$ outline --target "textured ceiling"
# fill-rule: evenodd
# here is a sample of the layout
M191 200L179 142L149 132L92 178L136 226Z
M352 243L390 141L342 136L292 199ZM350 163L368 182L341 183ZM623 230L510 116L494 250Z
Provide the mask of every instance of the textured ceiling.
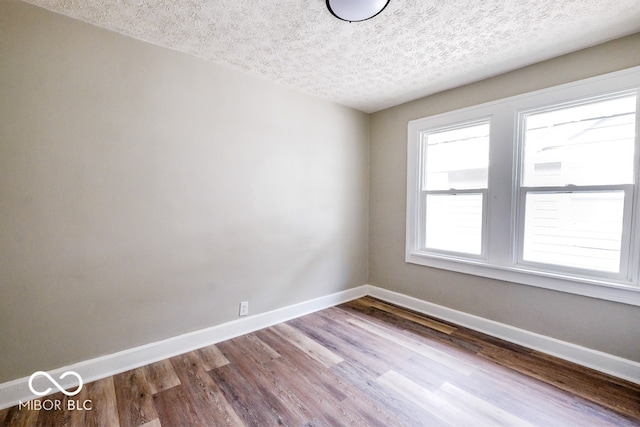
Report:
M392 0L387 8L374 19L358 23L347 23L334 18L325 6L325 0L25 0L31 3L68 16L151 43L181 51L327 99L368 112L373 112L446 89L475 81L547 59L640 31L640 2L634 0Z

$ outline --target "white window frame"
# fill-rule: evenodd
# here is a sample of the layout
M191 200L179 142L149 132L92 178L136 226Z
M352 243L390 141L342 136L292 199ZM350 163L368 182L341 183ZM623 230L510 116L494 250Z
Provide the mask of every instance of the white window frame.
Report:
M640 157L640 66L592 78L411 121L408 124L406 242L405 262L490 278L640 306ZM548 265L525 262L522 258L524 223L524 201L527 191L535 191L539 187L525 188L520 187L521 141L522 131L519 127L524 114L547 107L581 102L587 98L602 99L623 92L637 93L634 173L635 185L580 187L580 191L614 188L625 190L625 216L628 220L623 227L623 251L621 255L621 274L616 276L563 267L553 268ZM421 157L422 134L445 128L487 119L491 122L489 184L486 194L483 227L482 257L426 250L422 236L424 215L423 191L420 184L423 175Z

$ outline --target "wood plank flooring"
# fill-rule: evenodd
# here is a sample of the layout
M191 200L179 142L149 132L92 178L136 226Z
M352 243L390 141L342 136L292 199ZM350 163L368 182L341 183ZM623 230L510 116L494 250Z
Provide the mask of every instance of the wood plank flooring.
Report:
M366 297L230 340L91 383L86 384L79 395L69 398L60 393L43 399L91 401L91 410L33 410L15 407L0 411L1 426L280 426L640 426L640 386L454 325Z

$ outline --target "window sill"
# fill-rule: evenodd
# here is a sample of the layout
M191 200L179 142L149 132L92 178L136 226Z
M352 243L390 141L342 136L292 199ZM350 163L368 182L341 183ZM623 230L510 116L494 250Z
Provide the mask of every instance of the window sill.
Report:
M519 267L509 267L492 265L482 261L469 260L416 252L408 252L405 261L409 263L453 271L472 275L563 292L632 305L640 307L640 288L631 284L627 284L597 279L589 279L564 275L556 273L545 272Z

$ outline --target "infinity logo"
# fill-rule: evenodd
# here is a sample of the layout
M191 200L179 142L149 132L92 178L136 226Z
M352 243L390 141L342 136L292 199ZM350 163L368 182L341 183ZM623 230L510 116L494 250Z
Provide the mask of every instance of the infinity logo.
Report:
M42 396L46 395L50 393L52 389L51 386L44 391L37 391L33 386L34 377L43 376L47 378L58 390L67 396L74 396L78 394L81 390L83 386L83 381L80 375L73 371L67 371L62 374L59 378L61 380L70 375L76 377L79 383L78 387L75 391L71 392L66 391L63 387L46 372L42 371L37 371L32 374L29 379L28 385L31 392L38 396Z

